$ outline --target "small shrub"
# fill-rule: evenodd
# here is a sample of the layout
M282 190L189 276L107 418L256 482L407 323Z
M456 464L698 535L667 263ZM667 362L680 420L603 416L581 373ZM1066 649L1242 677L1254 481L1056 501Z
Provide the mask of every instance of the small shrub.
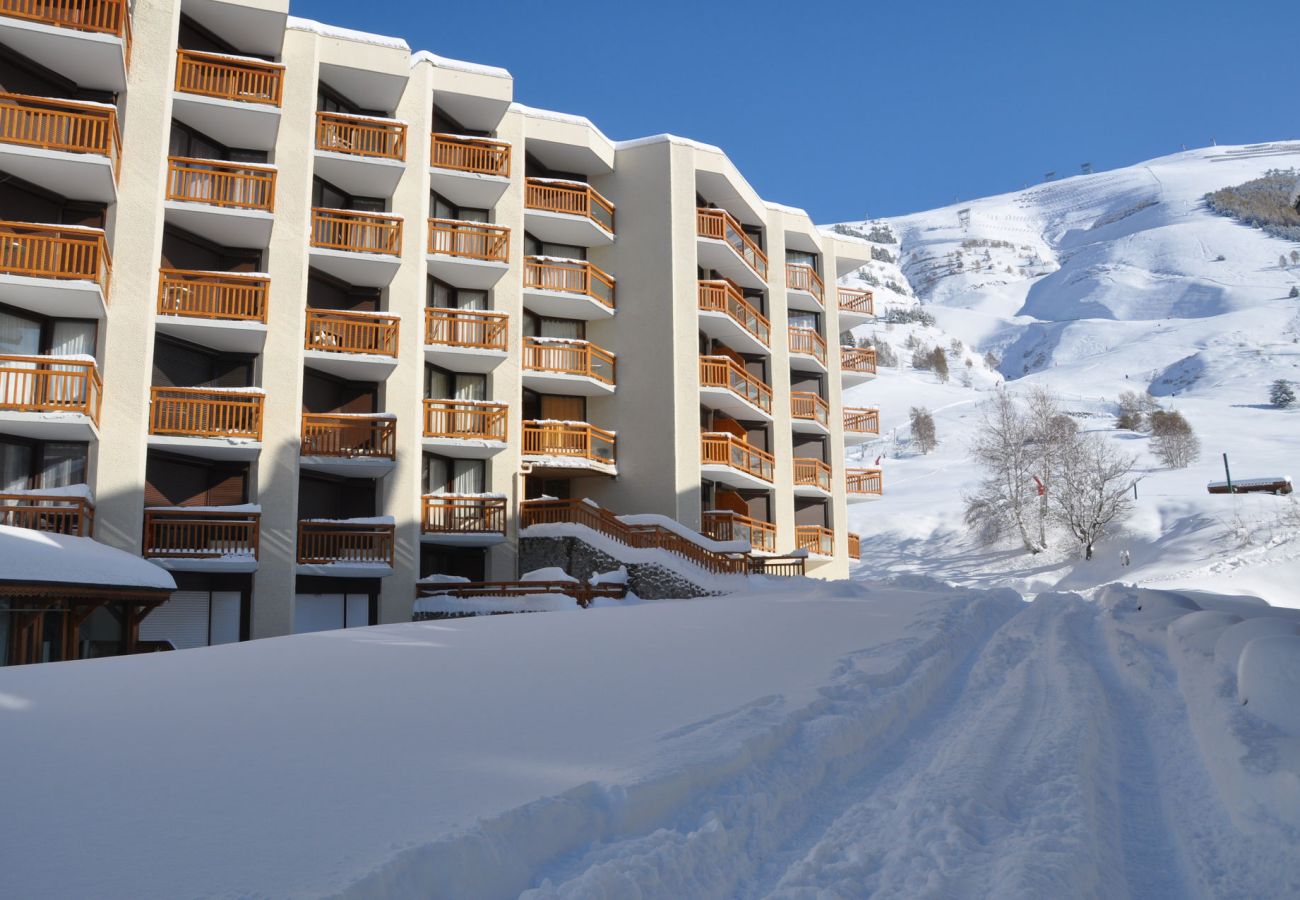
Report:
M942 383L947 383L949 379L949 368L946 355L943 349L939 347L935 347L931 352L931 362L929 367L936 373Z
M913 407L910 411L910 421L912 436L922 454L927 454L933 451L937 445L937 438L934 420L930 412L923 407Z
M1279 378L1270 385L1269 396L1270 403L1276 408L1286 408L1295 403L1296 395L1289 381Z

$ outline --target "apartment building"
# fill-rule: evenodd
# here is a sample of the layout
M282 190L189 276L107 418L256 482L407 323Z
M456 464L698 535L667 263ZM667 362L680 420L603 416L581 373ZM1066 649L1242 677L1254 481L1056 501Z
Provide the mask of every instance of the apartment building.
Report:
M836 283L870 259L869 244L817 230L802 211L763 201L720 149L667 135L614 143L587 119L516 105L508 71L411 51L404 42L291 18L284 0L3 1L0 20L0 523L87 533L170 570L178 590L143 620L138 637L186 646L409 619L418 579L440 573L478 581L516 578L519 533L585 498L620 513L657 513L719 540L747 540L756 555L808 551L809 574L842 578L858 548L847 528L847 504L881 497L880 471L844 468L844 447L878 433L877 410L844 408L842 389L875 377L872 351L841 346L840 334L872 317L872 296Z

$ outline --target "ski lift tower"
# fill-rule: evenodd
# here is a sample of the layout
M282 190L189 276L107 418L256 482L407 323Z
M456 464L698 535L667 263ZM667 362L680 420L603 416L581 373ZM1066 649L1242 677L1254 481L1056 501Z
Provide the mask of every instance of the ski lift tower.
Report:
M959 226L963 232L968 232L970 224L971 212L970 208L961 208L957 212Z
M1081 171L1083 175L1089 175L1093 174L1093 168L1091 162L1085 162L1081 164Z

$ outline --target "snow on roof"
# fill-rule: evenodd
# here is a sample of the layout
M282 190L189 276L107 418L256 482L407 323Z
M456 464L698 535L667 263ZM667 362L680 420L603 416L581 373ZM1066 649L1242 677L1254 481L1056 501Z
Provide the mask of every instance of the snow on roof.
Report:
M805 209L786 205L770 201L764 201L765 206L769 209L782 212L787 214L805 217L809 217Z
M519 112L529 117L564 123L584 126L592 129L604 140L612 144L614 143L589 119L584 116L531 107L515 102L510 105L510 110Z
M314 33L320 36L345 40L410 51L409 44L401 38L391 37L325 24L311 19L289 16L285 28Z
M414 68L419 62L428 62L436 67L473 74L509 79L513 78L511 73L504 68L443 57L429 51L421 50L411 55L410 64Z
M87 538L0 525L0 580L5 582L135 588L171 591L176 589L175 581L169 573L136 555Z
M661 143L667 143L690 147L707 152L713 152L725 155L725 153L720 147L669 133L660 133L639 138L613 142L616 149L625 149Z

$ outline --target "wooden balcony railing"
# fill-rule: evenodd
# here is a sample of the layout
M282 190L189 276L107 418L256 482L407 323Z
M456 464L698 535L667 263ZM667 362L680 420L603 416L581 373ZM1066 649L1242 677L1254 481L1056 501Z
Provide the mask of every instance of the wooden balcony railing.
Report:
M508 408L506 404L481 401L438 399L424 399L423 435L427 437L506 442L507 436Z
M511 164L511 145L505 142L486 139L434 133L432 139L430 161L430 166L465 172L503 177L509 177Z
M616 207L589 185L564 181L554 181L537 178L528 178L526 185L525 205L528 209L586 217L611 234L615 231L614 216Z
M0 16L23 19L49 25L77 30L107 34L129 39L130 32L127 0L33 0L0 0Z
M476 310L426 307L425 322L426 344L484 350L505 351L508 347L508 315L504 313Z
M21 493L0 493L0 525L84 537L92 536L94 523L94 505L84 497L57 494Z
M722 465L745 472L767 482L774 481L774 456L727 432L704 432L701 438L703 464Z
M323 520L300 520L298 525L297 548L297 563L305 565L325 565L337 563L392 565L394 554L395 525Z
M401 216L326 208L313 208L311 245L316 248L397 256L401 253L403 221Z
M589 342L529 337L525 337L523 366L525 370L541 371L583 376L611 385L615 385L615 355Z
M302 436L300 452L302 456L317 456L339 458L395 459L396 419L390 416L346 414L321 414L303 413L301 429Z
M768 260L766 255L731 214L722 209L701 208L697 209L697 232L700 237L724 241L730 245L733 249L762 280L767 281Z
M116 176L120 160L121 139L116 108L107 105L0 92L0 142L36 147L47 150L100 155L110 159Z
M727 281L699 281L699 310L725 313L751 335L765 345L770 345L770 321L750 304L736 286Z
M220 207L268 212L273 211L276 180L276 168L269 166L177 157L169 157L166 200L198 203Z
M257 559L260 540L260 512L176 509L149 509L145 511L143 548L142 556L154 558L215 558L243 556Z
M798 548L822 556L834 556L834 531L820 526L806 525L798 525L796 529L796 544Z
M786 272L786 286L788 290L797 290L812 294L820 303L824 303L824 284L822 279L811 265L800 263L787 263L785 268Z
M162 269L160 273L157 312L160 315L266 323L267 299L270 281L266 275Z
M279 107L281 103L284 71L284 66L252 58L243 58L178 48L174 89L178 92L238 102L265 104Z
M151 391L150 434L162 436L178 436L208 438L241 438L259 441L262 439L264 396L259 393L243 393L218 389L153 386Z
M703 533L716 540L723 541L741 540L748 542L753 550L764 552L776 552L776 525L728 510L713 510L703 513Z
M428 253L447 255L469 259L496 262L507 262L509 257L510 230L507 226L440 218L429 218Z
M422 497L421 531L425 533L504 533L506 524L506 501L504 497L488 497L461 495L429 494Z
M102 382L94 362L59 357L0 354L0 410L28 413L60 413L86 415L98 426L102 397Z
M872 495L881 496L883 492L882 485L882 470L878 468L862 468L860 469L846 469L846 487L847 493L855 495Z
M724 388L752 403L766 413L771 413L773 389L728 356L701 356L700 361L699 377L702 388Z
M874 348L866 347L841 347L841 367L845 371L875 375L877 371L876 352Z
M843 412L844 420L844 431L852 433L879 434L879 410L875 408L844 408Z
M851 560L861 560L861 539L859 535L854 533L848 533L848 554Z
M813 328L797 326L790 326L788 332L790 353L812 356L824 366L827 360L827 351L825 339Z
M530 456L573 457L612 465L615 461L616 440L615 434L586 423L523 421L523 455Z
M794 458L793 463L793 483L798 486L810 486L828 492L832 490L832 470L830 466L821 460L810 458Z
M30 277L93 281L98 284L104 297L108 297L111 269L111 261L104 232L98 229L85 229L7 221L0 221L0 273Z
M869 290L850 289L840 287L838 291L838 306L841 311L861 314L870 316L874 314L874 299L873 292Z
M316 113L316 149L348 155L400 161L404 161L406 157L406 139L407 125L403 122L380 118L322 111Z
M565 261L544 257L525 257L524 288L585 295L611 309L615 306L615 280L602 270L589 262L580 260Z
M396 358L398 354L400 318L393 315L307 308L304 349L330 352L378 355Z
M793 418L813 421L825 427L829 427L829 404L819 395L813 392L791 391L791 414Z

